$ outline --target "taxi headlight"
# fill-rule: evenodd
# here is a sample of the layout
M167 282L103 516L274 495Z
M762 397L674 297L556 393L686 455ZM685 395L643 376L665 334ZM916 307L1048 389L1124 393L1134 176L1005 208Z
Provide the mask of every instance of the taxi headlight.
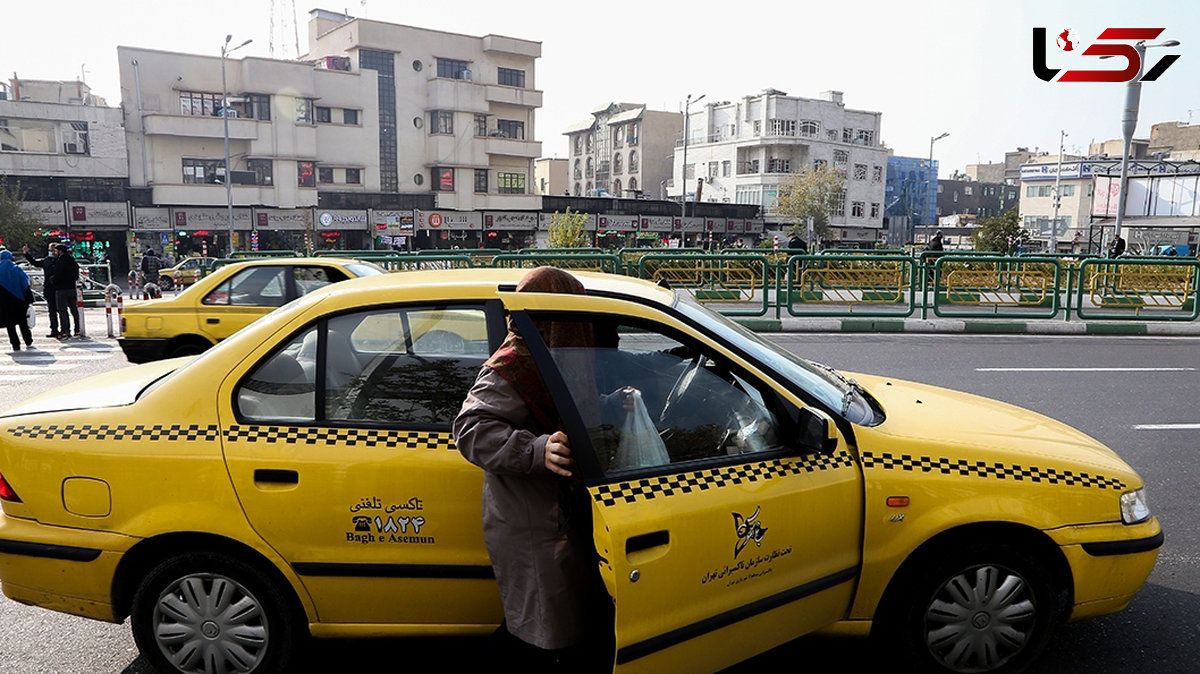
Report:
M1120 506L1122 519L1125 524L1135 524L1149 519L1151 513L1143 489L1138 489L1133 491L1121 494L1120 499Z

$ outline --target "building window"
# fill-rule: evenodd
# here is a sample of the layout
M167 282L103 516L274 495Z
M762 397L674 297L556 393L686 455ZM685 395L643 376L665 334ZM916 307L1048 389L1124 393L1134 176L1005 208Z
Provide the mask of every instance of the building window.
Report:
M797 123L796 120L780 119L770 119L771 131L771 135L776 136L795 136Z
M937 192L938 194L942 194L944 192L944 188L945 186L941 184L940 183L937 187Z
M848 152L841 150L835 150L833 154L833 164L835 168L844 170L847 168L848 160Z
M298 162L298 186L303 187L316 187L315 163L310 161Z
M273 185L273 161L270 159L246 159L247 170L255 173L255 184L262 186L269 186Z
M575 182L573 190L573 196L577 197L582 196L582 188L579 182Z
M876 202L871 202L870 216L873 220L879 217L880 209L880 204Z
M453 135L454 131L453 126L453 115L452 111L435 110L430 112L430 128L429 133L437 135Z
M346 182L348 184L361 184L361 169L353 168L348 168L345 170Z
M869 146L873 145L874 133L872 130L858 130L854 141L856 144Z
M813 166L814 170L820 170L826 168L828 164L826 160L822 159L814 159Z
M1060 191L1061 196L1066 197L1073 197L1075 193L1075 185L1070 184L1066 185L1060 185L1061 193Z
M317 174L318 183L327 184L333 183L334 181L333 169L328 167L318 167Z
M760 163L758 159L751 160L748 160L740 164L740 174L756 174L760 172ZM744 203L743 201L738 203Z
M620 152L613 155L613 174L619 175L624 173L624 167L623 156Z
M966 185L968 186L964 186L964 195L969 196L973 195L973 190L972 186Z
M637 191L638 187L638 183L636 177L630 177L628 184L628 189L632 191Z
M867 164L857 164L857 162L854 166L853 176L855 180L867 180Z
M610 130L613 146L615 148L623 148L624 144L624 129L622 125L614 125Z
M882 166L878 165L874 165L872 168L872 182L881 182L883 177L883 173Z
M224 173L224 161L220 159L196 159L182 158L183 184L221 184Z
M842 131L842 142L847 143L851 143L854 137L854 129L846 127Z
M838 137L836 129L827 129L826 133L828 141L836 142Z
M831 214L841 217L845 216L846 190L841 190L838 194L833 208Z
M582 154L582 136L576 135L573 139L574 154L578 155Z
M432 179L431 186L434 191L454 191L454 168L436 167L432 169Z
M521 140L525 139L524 121L508 120L501 119L497 121L497 130L499 137Z
M640 124L636 122L632 122L627 127L627 141L630 146L637 146L640 142Z
M801 120L799 124L799 134L804 137L814 137L820 134L820 125L819 121L811 120Z
M695 164L688 164L684 166L684 180L690 181L695 179Z
M582 175L581 160L576 158L574 162L573 171L573 179L578 180L582 179Z
M636 173L639 169L640 166L639 161L639 155L637 150L631 150L629 157L629 173Z
M858 201L854 201L852 204L852 209L851 213L853 218L863 218L865 214L865 202Z
M1053 187L1050 185L1028 185L1026 192L1026 197L1047 197L1052 196Z
M594 143L592 134L589 133L586 137L586 152L592 152Z
M768 158L767 171L769 173L791 173L790 159L776 158Z
M497 175L498 191L503 194L525 194L526 176L522 173L511 173L499 172Z
M753 125L753 136L757 137L761 135L761 120L754 120Z
M622 182L618 179L614 181L612 194L617 197L621 196L622 192Z
M446 78L464 80L472 80L471 72L469 68L469 62L461 60L437 58L437 76L440 78Z
M295 122L298 124L313 124L313 103L312 99L296 98L296 109Z
M347 125L359 125L359 111L352 109L343 109L343 123Z
M959 195L957 191L955 191L952 196L952 200L955 204L959 201L958 197L960 196ZM940 188L939 186L939 190L940 192Z
M231 106L239 109L239 115L247 118L268 121L271 119L270 108L270 96L265 94L243 94L244 102Z
M474 193L488 193L488 169L474 169Z
M215 116L220 106L221 94L200 92L186 92L180 92L180 102L181 114L191 116Z
M525 88L525 71L523 70L499 67L497 77L499 85L511 86L521 88Z
M488 132L487 129L487 114L474 114L474 135L477 137L486 137Z
M331 123L332 119L332 109L328 107L315 106L314 110L315 116L315 121L318 123Z
M593 157L589 156L586 161L585 177L589 179L593 177L594 173L594 162Z
M723 160L721 163L721 173L722 177L730 177L731 173L731 160Z

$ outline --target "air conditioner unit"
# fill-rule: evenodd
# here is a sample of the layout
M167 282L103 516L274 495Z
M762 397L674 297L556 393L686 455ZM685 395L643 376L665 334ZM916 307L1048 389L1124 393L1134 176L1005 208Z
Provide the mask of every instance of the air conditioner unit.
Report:
M464 70L460 71L460 79L467 81L472 81L472 72L469 68Z
M79 145L76 143L64 143L64 152L70 154L79 154L80 152Z

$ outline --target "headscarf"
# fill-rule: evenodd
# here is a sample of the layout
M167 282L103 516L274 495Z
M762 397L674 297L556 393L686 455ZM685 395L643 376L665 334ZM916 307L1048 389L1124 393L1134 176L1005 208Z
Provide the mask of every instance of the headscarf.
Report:
M26 291L29 287L29 279L25 271L14 264L12 251L5 249L0 252L0 287L24 302Z
M561 429L562 423L552 398L535 364L525 341L510 320L508 335L501 345L485 364L514 386L543 430L550 432ZM571 348L590 349L595 345L591 324L574 321L535 321L535 325L550 350ZM544 266L533 269L524 276L515 288L517 292L560 293L584 295L585 291L581 283L569 273L554 267ZM594 365L590 359L569 357L568 352L555 359L569 386L580 401L579 392L587 394L589 381L592 389L585 399L595 397Z

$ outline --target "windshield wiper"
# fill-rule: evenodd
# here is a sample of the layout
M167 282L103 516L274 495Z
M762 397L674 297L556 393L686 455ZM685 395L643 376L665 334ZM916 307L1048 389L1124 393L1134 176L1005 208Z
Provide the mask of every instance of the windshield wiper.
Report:
M843 378L847 385L847 389L843 395L841 409L841 416L845 417L847 416L855 395L860 395L864 392L861 386L855 379L847 379Z

